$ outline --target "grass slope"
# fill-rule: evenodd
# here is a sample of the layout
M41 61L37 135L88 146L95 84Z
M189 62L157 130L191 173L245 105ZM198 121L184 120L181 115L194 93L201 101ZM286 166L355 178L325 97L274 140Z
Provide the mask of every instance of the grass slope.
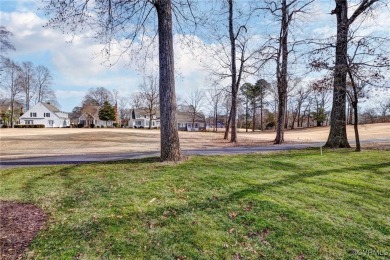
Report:
M243 258L256 259L260 257L284 259L333 259L338 258L359 259L363 256L371 260L390 253L390 154L386 151L366 151L358 153L348 151L326 151L322 157L314 149L266 155L259 154L230 156L195 157L188 161L177 165L162 164L153 159L99 164L13 169L0 171L0 199L36 203L50 215L46 229L40 232L30 247L29 256L35 258L51 258L107 259L239 259Z

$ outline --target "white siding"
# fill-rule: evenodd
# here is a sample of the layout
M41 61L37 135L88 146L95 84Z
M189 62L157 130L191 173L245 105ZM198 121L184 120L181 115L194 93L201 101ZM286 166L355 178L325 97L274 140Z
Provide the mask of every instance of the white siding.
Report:
M65 127L70 125L70 121L68 117L68 114L61 112L56 113L52 111L51 111L45 106L41 103L38 103L32 108L24 113L20 118L20 124L27 124L32 122L32 124L42 124L46 126L44 127ZM37 115L33 117L30 116L33 115Z

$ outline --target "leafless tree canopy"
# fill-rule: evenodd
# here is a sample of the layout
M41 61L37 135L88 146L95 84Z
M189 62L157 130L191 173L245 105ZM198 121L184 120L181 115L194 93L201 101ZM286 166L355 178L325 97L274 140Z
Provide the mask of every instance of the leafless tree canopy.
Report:
M63 0L65 1L49 0L44 9L51 18L48 24L49 26L60 29L67 33L88 32L88 36L96 39L99 43L103 44L102 55L112 64L118 61L122 55L127 54L131 51L138 50L135 52L130 52L133 56L142 49L147 53L155 46L151 44L158 37L158 19L156 12L164 1L158 0L134 0L130 1L112 0L93 1L85 0ZM186 32L191 24L196 24L196 20L194 14L195 5L192 0L172 0L172 11L175 28L180 32Z
M83 104L89 105L93 105L102 106L106 101L112 104L114 101L113 95L110 91L103 87L99 87L95 88L90 88L85 96L83 100Z
M196 88L190 90L190 92L186 98L185 103L190 114L192 119L192 127L194 127L196 118L201 114L204 104L205 98L205 94L203 90Z
M35 85L36 92L35 99L35 103L42 102L49 102L55 104L57 103L57 101L55 93L51 87L52 85L53 78L51 74L49 69L44 66L40 65L35 68L35 81L36 87Z
M0 26L0 57L3 57L3 54L5 54L9 51L7 50L15 50L15 48L12 43L11 43L9 38L13 35L12 32L8 31L5 26Z
M14 114L16 101L20 97L23 90L22 83L22 70L20 66L9 58L5 58L1 60L1 65L0 67L3 73L0 74L1 76L0 85L3 90L7 93L7 97L9 98L9 102L7 102L10 106L11 110L10 121L10 126L14 128Z
M141 108L143 108L148 115L150 120L149 124L149 128L150 130L152 126L152 122L153 118L157 113L159 105L159 93L158 82L157 78L151 76L146 79L145 80L144 84L140 86L140 89L139 96L141 104L140 103Z

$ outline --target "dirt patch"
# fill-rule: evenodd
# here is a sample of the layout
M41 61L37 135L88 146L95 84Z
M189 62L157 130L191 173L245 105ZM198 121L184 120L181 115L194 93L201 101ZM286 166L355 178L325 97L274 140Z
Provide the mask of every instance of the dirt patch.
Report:
M0 259L6 260L11 259L22 259L23 256L26 250L37 233L45 224L47 218L45 213L39 208L31 204L7 201L0 201Z

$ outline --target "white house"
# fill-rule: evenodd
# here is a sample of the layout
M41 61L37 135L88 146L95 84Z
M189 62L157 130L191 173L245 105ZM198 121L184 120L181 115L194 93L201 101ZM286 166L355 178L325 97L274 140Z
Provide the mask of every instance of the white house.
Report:
M83 125L85 127L91 127L92 124L96 126L106 126L107 122L107 126L112 126L112 122L110 121L106 122L101 120L99 118L99 111L101 107L102 106L98 106L86 105L87 106L83 106L82 110L81 115L79 118L79 124Z
M67 113L61 111L57 108L49 103L39 102L33 107L22 115L19 119L20 124L25 124L36 125L41 124L46 126L44 127L66 127L70 126L70 120Z
M104 121L99 119L99 111L101 108L101 106L87 105L83 106L81 110L81 115L78 122L85 127L91 127L91 125L100 126L102 126L113 127L115 122L119 122L118 117L118 112L116 103L114 107L115 115L115 120L113 121Z
M206 130L206 123L205 116L201 113L196 113L194 118L193 113L186 111L177 111L176 117L177 119L178 126L178 130L183 131L199 131Z
M150 122L151 124L151 128L159 128L160 126L160 120L157 115L153 115L151 121L149 114L143 109L133 109L131 118L129 121L129 127L136 128L149 128Z

